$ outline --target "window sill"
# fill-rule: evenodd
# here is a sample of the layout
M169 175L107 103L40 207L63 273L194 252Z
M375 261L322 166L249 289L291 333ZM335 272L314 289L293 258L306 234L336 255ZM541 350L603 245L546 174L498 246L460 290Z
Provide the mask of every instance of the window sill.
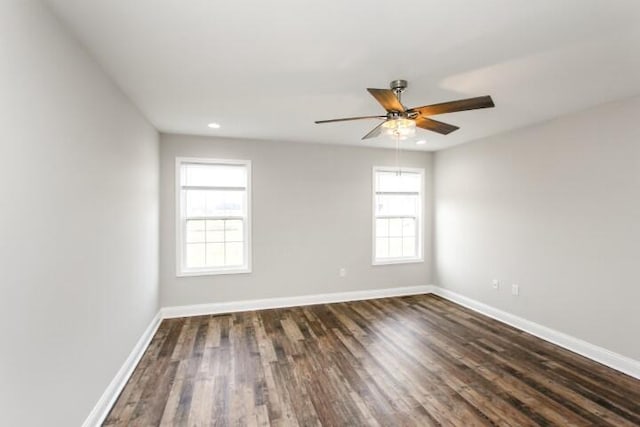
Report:
M235 269L231 269L211 270L189 271L184 271L176 273L176 277L186 277L207 276L216 275L239 274L248 274L252 272L250 268L239 268Z
M378 260L374 260L372 263L373 267L374 266L390 265L401 264L425 263L423 258L409 258L407 259L400 259Z

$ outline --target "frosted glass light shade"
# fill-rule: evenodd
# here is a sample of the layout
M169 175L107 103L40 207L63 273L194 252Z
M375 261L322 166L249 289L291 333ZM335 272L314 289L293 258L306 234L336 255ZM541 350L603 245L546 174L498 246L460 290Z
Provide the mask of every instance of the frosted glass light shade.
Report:
M386 121L382 126L384 129L384 133L390 136L397 137L401 139L405 139L414 135L416 129L416 125L414 120L403 118L399 118Z

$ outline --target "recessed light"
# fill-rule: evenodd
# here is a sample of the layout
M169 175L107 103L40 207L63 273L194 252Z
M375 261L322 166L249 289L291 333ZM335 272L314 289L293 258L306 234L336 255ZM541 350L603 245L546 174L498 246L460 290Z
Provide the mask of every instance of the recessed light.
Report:
M210 123L209 122L208 127L214 129L218 129L222 126L220 124L216 123Z
M417 145L422 145L426 144L427 141L422 139L417 141L416 142Z

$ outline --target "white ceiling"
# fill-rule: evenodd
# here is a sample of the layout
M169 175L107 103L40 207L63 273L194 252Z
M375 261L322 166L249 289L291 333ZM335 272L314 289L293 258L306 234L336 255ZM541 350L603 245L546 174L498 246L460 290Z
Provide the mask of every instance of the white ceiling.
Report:
M402 100L405 105L414 106L488 94L493 96L497 108L434 117L462 127L448 136L418 130L428 143L419 147L409 140L405 147L432 150L451 146L640 93L640 0L407 0L403 1L357 0L88 0L48 0L57 15L67 24L158 129L169 132L309 142L321 142L376 146L393 144L383 138L361 143L360 138L378 123L374 120L318 125L313 120L382 113L381 108L365 90L366 86L385 88L391 79L406 78L410 85ZM207 128L209 121L223 125L218 131Z

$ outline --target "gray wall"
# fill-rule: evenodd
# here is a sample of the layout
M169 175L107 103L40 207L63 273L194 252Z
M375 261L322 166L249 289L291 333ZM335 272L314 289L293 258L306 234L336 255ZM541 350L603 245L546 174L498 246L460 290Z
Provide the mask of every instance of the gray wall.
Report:
M161 135L161 212L161 258L160 277L162 306L168 306L375 289L429 284L431 279L431 203L426 205L425 256L426 262L401 265L371 266L372 212L372 166L377 165L395 165L395 151L341 146L224 139L178 135ZM253 265L251 274L187 277L175 277L175 158L179 156L242 159L252 160L253 202ZM405 166L426 168L426 200L431 200L431 154L422 152L402 152L401 159ZM347 276L341 279L337 273L340 267L347 268Z
M0 426L76 426L82 423L117 372L158 309L157 273L158 139L156 132L40 3L32 0L8 0L0 3L0 125L0 185L0 335L3 339L0 354Z
M435 220L436 284L496 307L635 359L640 359L640 332L638 264L640 257L640 98L634 98L565 117L529 128L475 142L437 153L435 161ZM520 284L520 297L511 296L511 283ZM501 288L496 292L490 287L493 278L501 280Z

